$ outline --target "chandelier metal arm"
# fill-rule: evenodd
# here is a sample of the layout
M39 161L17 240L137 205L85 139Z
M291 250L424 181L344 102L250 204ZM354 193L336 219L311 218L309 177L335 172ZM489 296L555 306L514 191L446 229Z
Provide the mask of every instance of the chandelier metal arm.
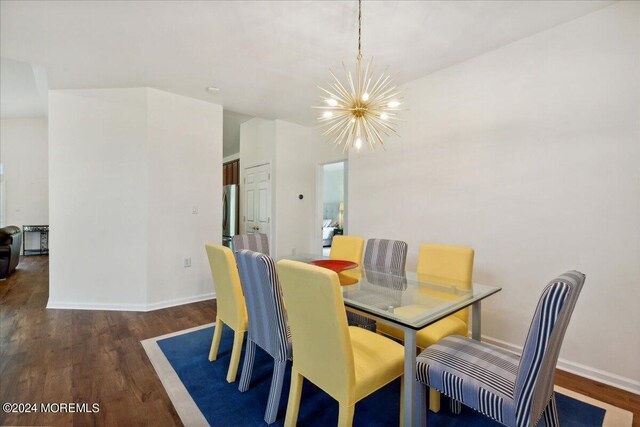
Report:
M362 8L362 0L358 0L358 54L357 58L359 61L362 57L361 50L361 26L362 16L361 12Z

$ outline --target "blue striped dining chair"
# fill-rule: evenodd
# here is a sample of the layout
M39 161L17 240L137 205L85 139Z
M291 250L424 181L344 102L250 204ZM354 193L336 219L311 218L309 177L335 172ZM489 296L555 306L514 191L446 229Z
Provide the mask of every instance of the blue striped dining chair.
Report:
M584 274L576 271L569 271L550 282L544 290L538 303L521 357L491 345L460 336L448 336L425 350L417 357L418 403L419 425L426 425L425 395L427 386L434 388L451 398L451 412L460 413L462 403L507 426L520 427L535 426L543 415L547 427L559 426L555 398L553 392L554 373L563 338L585 278Z
M398 240L376 239L368 239L366 246L363 265L365 270L369 270L393 273L400 275L404 275L408 247L407 243ZM348 323L352 326L358 326L372 331L376 331L376 323L373 319L351 312L347 312Z
M233 236L232 239L233 251L237 252L245 249L269 255L269 248L268 235L261 233L249 233L247 234L242 234Z
M246 392L249 388L255 355L256 344L274 358L274 367L270 391L264 418L266 423L271 424L276 420L280 399L287 360L292 357L292 348L290 331L287 318L287 314L283 305L282 293L273 261L268 255L248 250L240 250L236 255L241 285L245 296L248 318L248 334L246 350L239 387L240 392Z

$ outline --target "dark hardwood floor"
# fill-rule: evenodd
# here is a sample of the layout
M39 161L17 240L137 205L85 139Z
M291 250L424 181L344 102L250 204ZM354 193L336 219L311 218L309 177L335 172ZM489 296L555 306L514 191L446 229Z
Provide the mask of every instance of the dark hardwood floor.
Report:
M173 426L182 424L139 341L149 338L212 322L215 318L216 308L214 300L144 313L130 312L69 310L47 310L48 290L48 256L23 257L17 270L5 281L0 283L0 402L75 402L100 403L100 411L96 414L50 414L37 413L17 415L0 412L0 425L153 426Z
M48 258L44 256L22 257L18 270L5 281L0 283L0 403L9 402L55 402L100 403L100 410L97 414L36 413L17 415L0 412L0 425L113 426L167 426L182 425L179 418L140 343L145 339L215 321L216 306L214 300L144 313L103 311L61 310L47 310L48 288ZM564 372L558 371L556 378L556 384L634 412L634 427L640 427L640 396Z

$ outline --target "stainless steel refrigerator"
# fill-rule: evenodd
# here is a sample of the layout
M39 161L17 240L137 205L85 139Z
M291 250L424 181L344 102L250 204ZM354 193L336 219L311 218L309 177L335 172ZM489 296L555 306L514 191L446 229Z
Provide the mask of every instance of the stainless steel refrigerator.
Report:
M232 236L238 234L238 210L239 190L238 185L229 185L223 186L223 231L222 233L224 246L231 247L231 242Z

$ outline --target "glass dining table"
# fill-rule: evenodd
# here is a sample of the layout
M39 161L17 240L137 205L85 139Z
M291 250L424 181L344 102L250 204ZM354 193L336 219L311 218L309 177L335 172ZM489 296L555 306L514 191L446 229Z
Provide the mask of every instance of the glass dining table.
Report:
M357 267L337 273L341 283L343 299L347 310L373 319L401 330L404 335L404 381L404 399L403 418L405 426L414 426L416 421L415 407L416 391L416 332L464 308L471 306L471 335L473 339L481 340L481 301L486 298L499 292L502 288L474 283L471 289L463 289L454 283L438 280L412 272L394 272L386 270ZM310 254L297 254L277 258L286 259L309 263L316 260L327 259L326 256Z

